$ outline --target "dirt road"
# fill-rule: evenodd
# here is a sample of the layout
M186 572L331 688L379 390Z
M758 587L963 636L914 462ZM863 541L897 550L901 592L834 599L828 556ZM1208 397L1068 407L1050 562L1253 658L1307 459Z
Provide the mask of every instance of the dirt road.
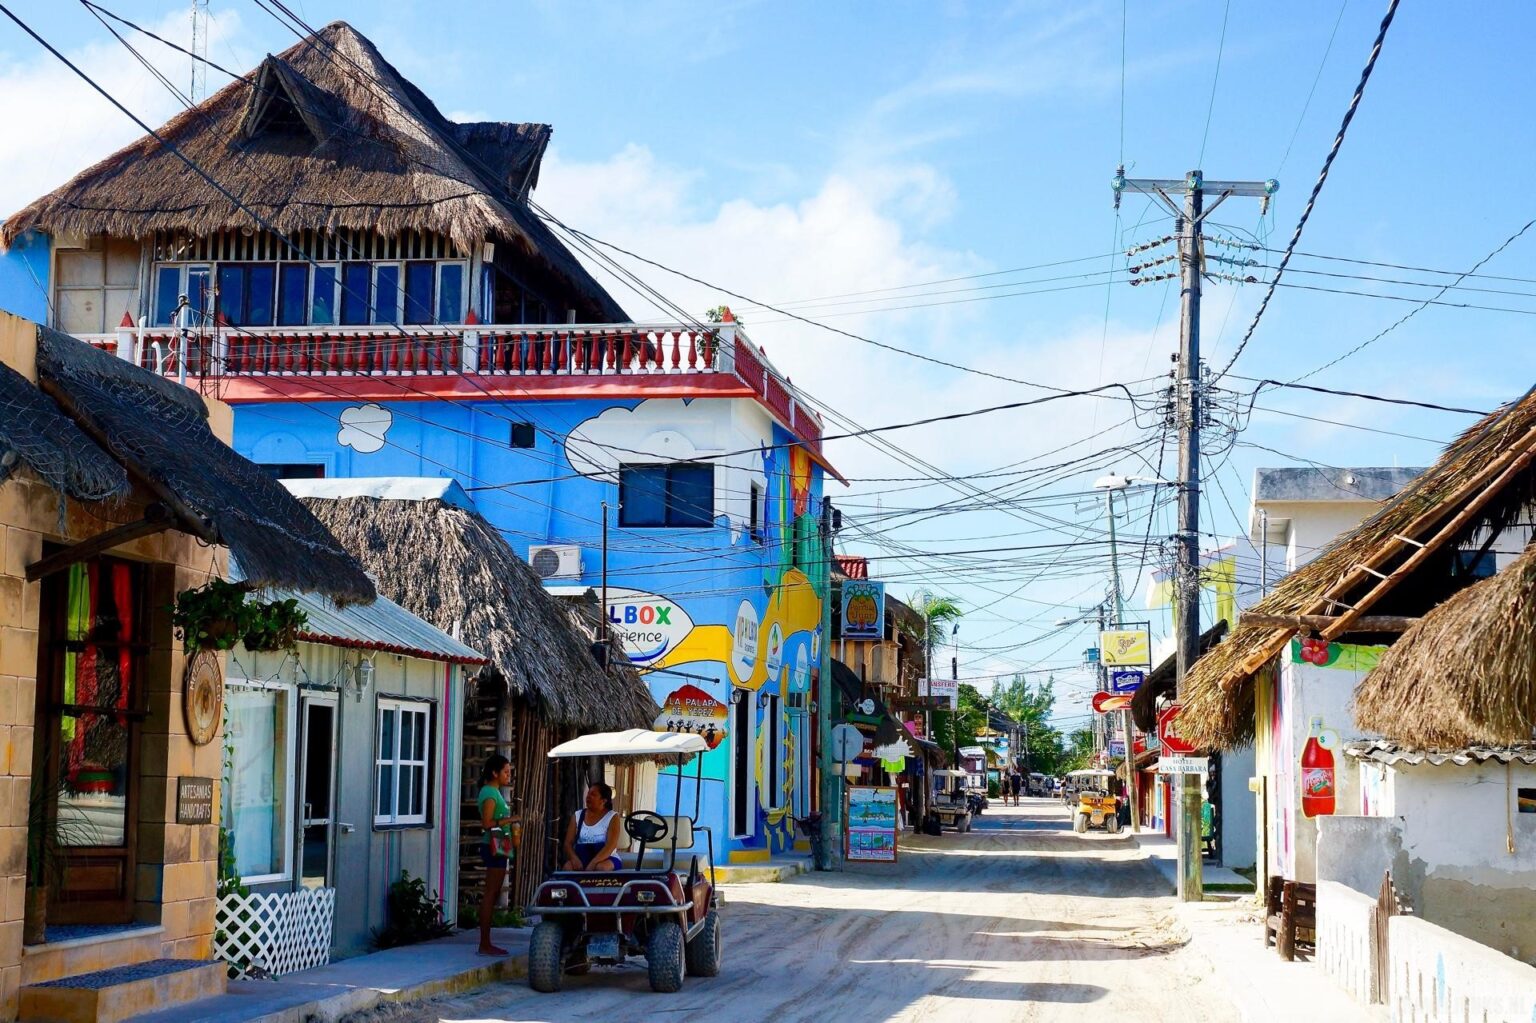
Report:
M1125 836L1074 835L1059 801L1031 800L1019 809L991 807L967 834L906 838L897 866L855 865L840 873L808 874L782 884L738 885L726 889L724 970L718 979L688 979L681 994L657 996L648 989L644 963L567 978L563 993L538 996L522 985L502 985L469 995L375 1013L373 1023L485 1020L532 1021L661 1019L683 1021L921 1021L925 1023L1060 1020L1175 1021L1189 1023L1238 1019L1201 957L1184 947L1185 938L1160 879Z

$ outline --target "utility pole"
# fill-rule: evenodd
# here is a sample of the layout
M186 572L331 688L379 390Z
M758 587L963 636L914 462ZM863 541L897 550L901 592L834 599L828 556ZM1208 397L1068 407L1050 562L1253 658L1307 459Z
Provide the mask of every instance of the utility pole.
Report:
M1131 827L1133 834L1139 834L1139 796L1135 766L1134 738L1130 711L1127 707L1120 712L1125 754L1127 777L1127 793L1131 818ZM1113 498L1115 489L1109 488L1105 491L1110 550L1111 598L1113 602L1116 629L1124 627L1124 614L1118 565L1116 531Z
M1201 238L1204 219L1232 195L1261 198L1261 216L1279 185L1277 181L1204 181L1201 170L1190 171L1185 179L1126 179L1122 166L1111 181L1117 209L1123 192L1141 193L1160 199L1176 218L1181 290L1181 342L1177 360L1177 420L1179 439L1179 499L1175 597L1176 693L1181 702L1185 696L1187 674L1199 655L1200 625L1199 533L1200 431L1203 414L1201 389L1200 318L1203 257ZM1176 835L1178 862L1177 890L1180 901L1202 901L1203 891L1200 825L1201 784L1199 775L1180 774ZM1182 209L1170 196L1170 192L1184 191ZM1207 191L1217 196L1207 209L1204 202Z
M819 651L817 700L820 777L820 798L822 814L820 863L827 869L835 869L837 855L841 847L841 764L836 764L832 746L833 714L833 686L831 664L831 587L833 552L832 507L830 499L823 497L820 527L823 550L822 568L820 580L822 638Z

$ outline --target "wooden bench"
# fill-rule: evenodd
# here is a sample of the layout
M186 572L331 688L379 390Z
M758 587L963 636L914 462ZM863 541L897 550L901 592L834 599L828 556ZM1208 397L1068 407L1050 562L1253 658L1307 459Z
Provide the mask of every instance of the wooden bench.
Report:
M1272 876L1266 889L1265 946L1273 944L1282 958L1288 961L1294 960L1298 946L1315 950L1316 934L1316 885Z

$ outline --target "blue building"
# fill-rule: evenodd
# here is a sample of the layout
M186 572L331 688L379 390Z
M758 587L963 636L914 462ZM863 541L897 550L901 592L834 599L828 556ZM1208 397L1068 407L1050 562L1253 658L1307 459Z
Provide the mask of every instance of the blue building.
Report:
M224 399L235 407L234 447L280 477L440 477L454 480L556 593L606 588L608 621L642 669L663 712L655 727L696 731L709 739L703 812L735 862L759 860L794 845L792 818L812 810L813 682L825 661L827 569L822 523L821 420L728 315L720 323L635 324L528 205L552 130L546 124L451 123L352 27L339 22L254 69L160 131L223 188L217 190L147 136L8 218L0 231L0 303L45 301L52 324Z

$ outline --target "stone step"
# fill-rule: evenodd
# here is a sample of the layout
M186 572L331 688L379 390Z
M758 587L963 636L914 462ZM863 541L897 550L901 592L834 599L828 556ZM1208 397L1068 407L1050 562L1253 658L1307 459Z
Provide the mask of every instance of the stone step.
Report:
M219 961L157 959L24 986L20 990L19 1020L47 1023L119 1023L129 1017L223 995L227 987L227 965Z
M91 934L91 928L50 928L50 935L82 933L79 937L50 940L43 944L25 946L23 950L20 983L30 985L117 967L137 964L160 958L163 954L164 927L157 925L139 927L103 929Z

